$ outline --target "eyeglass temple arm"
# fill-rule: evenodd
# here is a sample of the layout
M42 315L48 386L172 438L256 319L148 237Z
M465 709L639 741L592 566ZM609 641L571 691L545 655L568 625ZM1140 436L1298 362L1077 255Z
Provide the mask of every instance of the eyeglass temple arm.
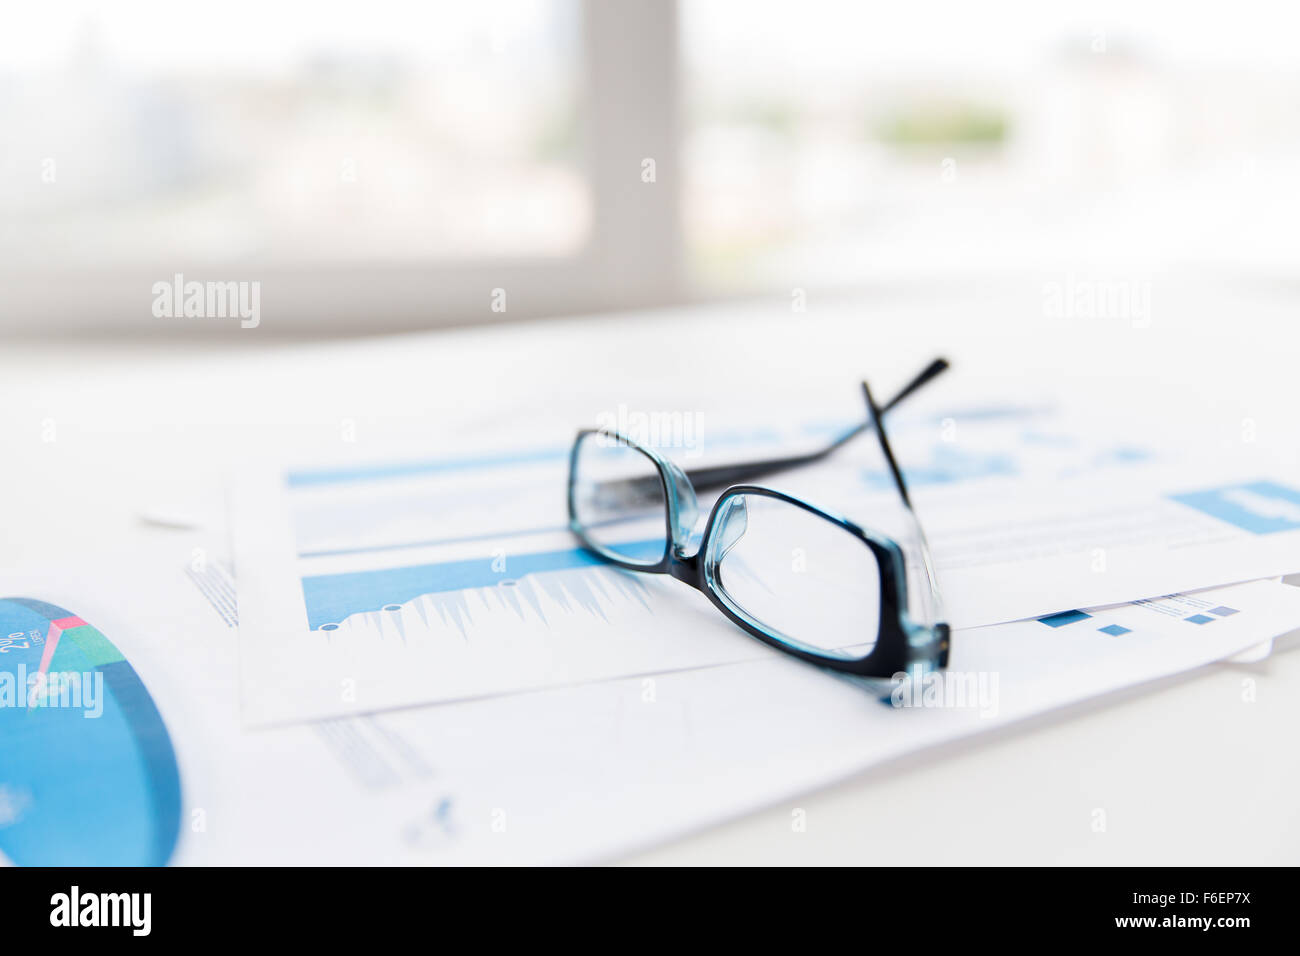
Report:
M751 482L791 469L820 461L864 432L874 427L875 419L869 418L820 450L802 455L686 470L686 474L698 492L712 490L735 484ZM949 363L944 358L936 358L895 395L886 405L877 410L881 416L949 368Z
M884 409L877 405L873 397L867 382L863 381L861 385L870 416L870 421L877 425L876 432L879 443L897 489L909 511L913 511L905 480L901 470L898 465L884 429L882 418Z
M867 381L862 381L862 388L871 421L876 423L876 435L896 487L905 505L912 522L931 600L931 611L938 617L942 612L942 603L931 553L923 528L912 504L904 476L898 465L883 424L883 409L876 404ZM946 664L946 630L941 636ZM935 621L941 626L947 628L942 622Z

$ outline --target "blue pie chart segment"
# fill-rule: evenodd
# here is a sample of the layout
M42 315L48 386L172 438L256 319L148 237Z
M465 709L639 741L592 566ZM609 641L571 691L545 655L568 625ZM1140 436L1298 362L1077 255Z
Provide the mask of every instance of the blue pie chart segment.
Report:
M56 866L160 866L171 860L178 838L181 814L180 776L174 749L162 716L138 674L108 637L71 611L39 600L17 597L0 599L0 853L15 865Z

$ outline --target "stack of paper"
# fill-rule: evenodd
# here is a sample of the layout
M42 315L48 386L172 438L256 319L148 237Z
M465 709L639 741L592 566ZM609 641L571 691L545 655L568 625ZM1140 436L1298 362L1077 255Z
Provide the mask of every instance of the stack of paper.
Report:
M181 862L559 862L607 857L814 788L893 756L1257 649L1300 625L1300 590L1270 579L1300 570L1300 497L1294 464L1250 455L1198 455L1196 435L1150 434L1090 407L1077 415L1044 404L985 403L900 410L890 418L891 433L930 538L954 633L949 670L923 682L868 689L771 652L736 628L695 592L672 579L611 569L581 549L566 528L566 441L508 441L421 457L405 450L285 462L236 476L231 497L233 568L218 537L195 538L185 588L158 595L156 568L81 576L67 589L34 578L28 594L72 615L107 636L133 634L130 657L169 729L184 798L173 838L158 853ZM812 468L783 474L769 482L887 533L897 526L898 504L870 441ZM666 453L689 465L760 458L814 444L851 423L816 421L698 433ZM58 845L16 792L0 793L13 846ZM22 756L35 767L40 749L32 740Z

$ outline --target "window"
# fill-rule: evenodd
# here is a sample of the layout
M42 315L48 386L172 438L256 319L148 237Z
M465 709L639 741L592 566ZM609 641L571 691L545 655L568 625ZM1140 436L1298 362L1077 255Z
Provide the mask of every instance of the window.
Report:
M1289 174L1300 151L1300 78L1288 30L1274 24L1283 4L1243 0L1228 14L1187 5L1146 7L1121 0L999 0L977 5L938 0L884 6L812 0L486 0L472 4L263 0L181 5L155 0L49 0L14 8L0 37L0 330L62 328L160 330L149 309L153 284L172 278L261 281L266 329L314 332L382 330L631 307L801 287L834 288L1122 262L1131 270L1180 265L1293 274L1300 262L1289 234L1300 208Z
M126 265L175 257L225 263L249 261L324 263L566 255L582 247L591 224L590 196L580 152L578 8L565 0L500 0L484 4L313 4L308 15L301 5L244 0L203 5L137 0L113 4L32 4L26 31L7 32L2 60L12 73L0 105L9 141L0 196L8 220L3 255L22 266L60 257L70 264Z
M313 331L386 329L657 302L675 295L676 186L673 141L675 19L672 4L586 0L488 0L476 3L326 2L304 6L284 0L233 0L219 4L175 4L157 0L50 0L13 11L0 40L0 125L7 133L0 169L0 276L9 294L0 305L0 327L154 328L150 288L180 272L194 280L259 280L267 328Z
M699 286L720 293L784 286L862 286L910 279L1029 271L1049 264L1124 261L1140 268L1170 264L1295 269L1300 262L1289 236L1300 207L1289 173L1300 150L1300 76L1284 4L1252 0L1223 9L1099 0L1046 4L1025 0L864 4L812 0L793 6L771 0L683 2L683 58L686 80L683 205L691 275Z

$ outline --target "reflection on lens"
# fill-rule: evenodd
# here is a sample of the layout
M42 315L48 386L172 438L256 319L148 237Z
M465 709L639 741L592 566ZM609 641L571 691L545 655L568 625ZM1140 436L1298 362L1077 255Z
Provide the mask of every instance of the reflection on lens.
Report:
M608 556L645 566L653 566L662 559L667 549L667 508L662 480L655 464L648 456L608 435L595 433L583 436L579 443L574 464L572 496L573 514L590 543Z
M860 538L831 521L788 502L762 495L736 494L721 501L710 536L706 558L708 573L718 593L734 612L794 647L839 658L854 659L866 656L876 643L880 613L881 573L874 553Z

